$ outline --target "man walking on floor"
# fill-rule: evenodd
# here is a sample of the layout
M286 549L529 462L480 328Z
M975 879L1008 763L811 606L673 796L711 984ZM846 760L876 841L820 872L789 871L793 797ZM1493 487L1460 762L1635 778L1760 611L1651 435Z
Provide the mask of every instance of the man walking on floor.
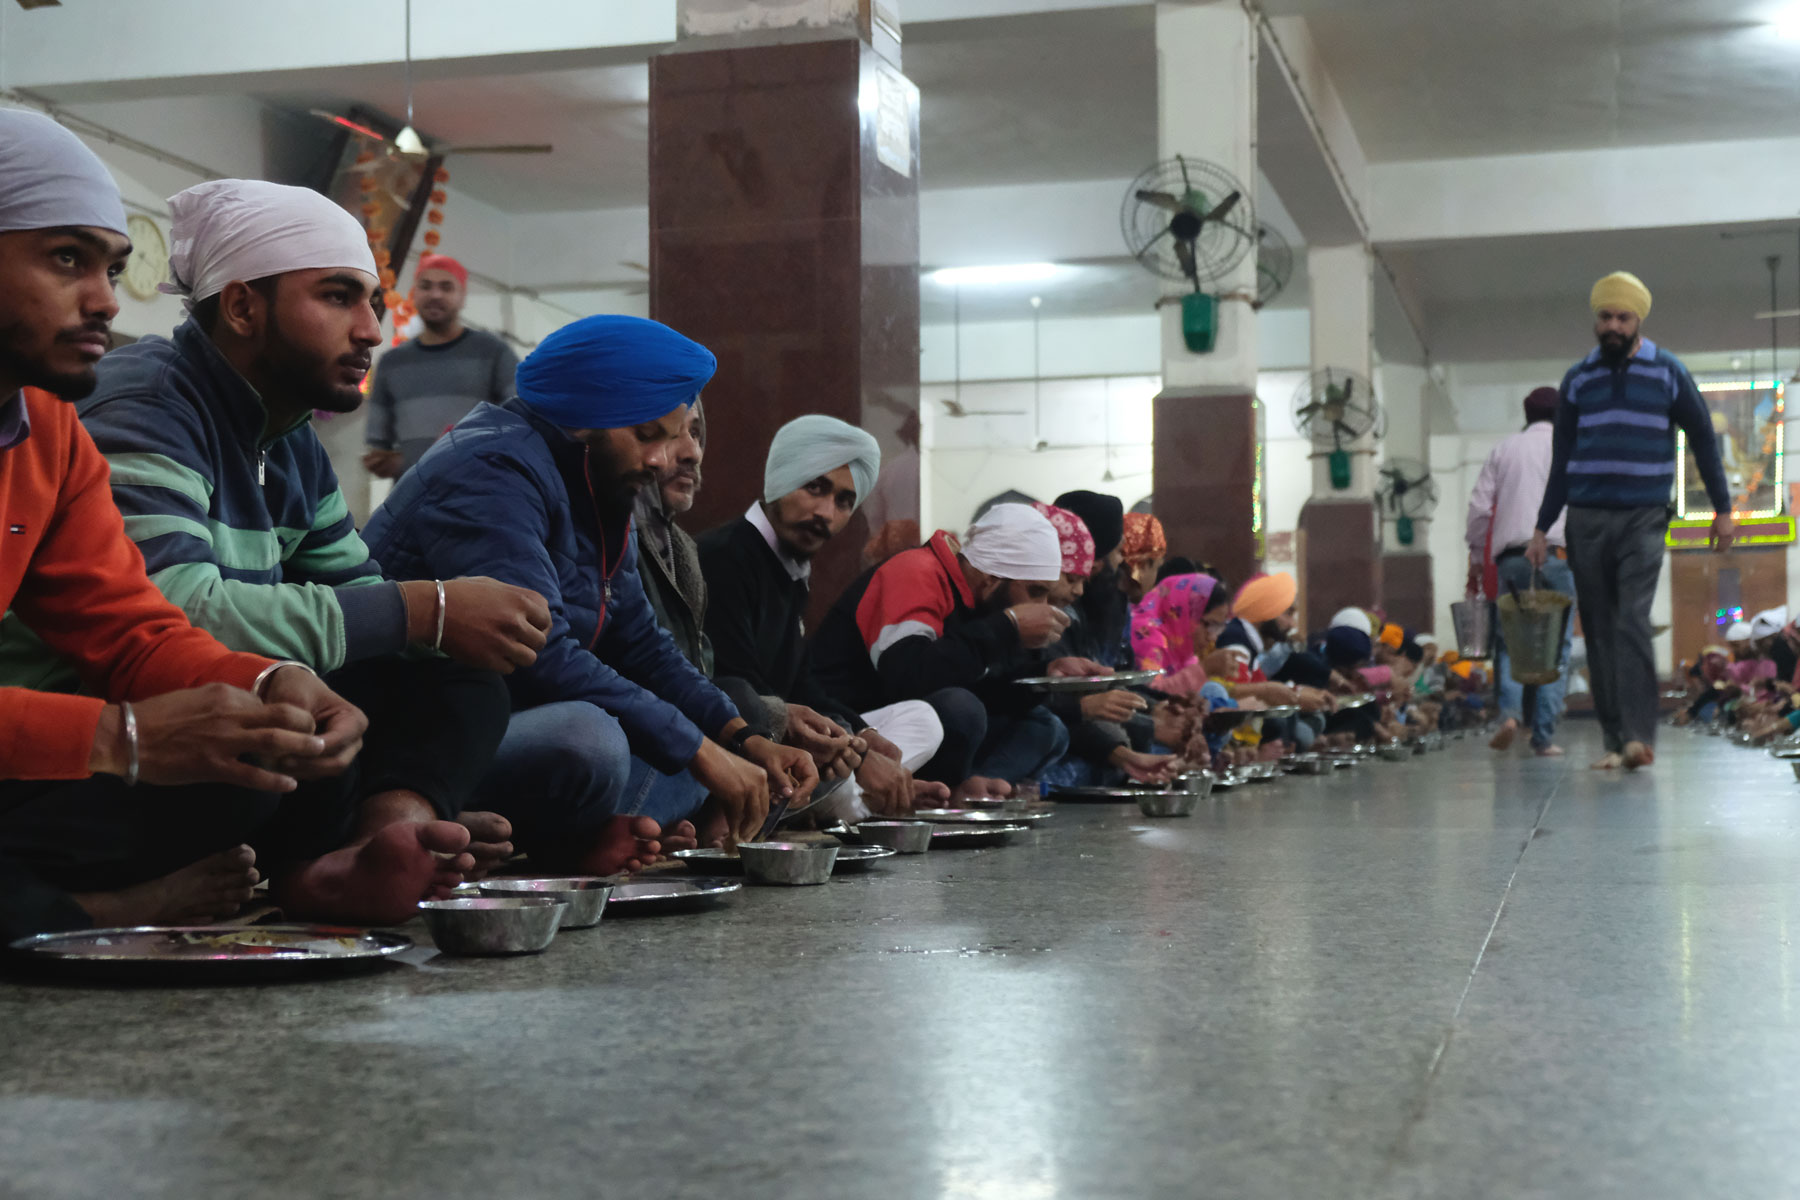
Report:
M1682 362L1639 332L1651 306L1651 293L1636 276L1619 271L1598 281L1590 296L1599 346L1564 376L1555 423L1553 463L1526 559L1539 568L1549 561L1549 533L1567 505L1566 533L1569 563L1578 595L1596 709L1602 724L1606 750L1595 769L1634 769L1652 763L1659 689L1653 652L1650 612L1662 565L1676 461L1675 429L1685 432L1714 510L1710 542L1718 552L1728 549L1735 535L1730 496L1707 408Z
M479 402L502 403L510 397L518 359L504 341L494 334L465 327L460 318L467 295L468 272L459 261L447 255L427 254L420 259L413 294L425 328L416 338L385 353L378 364L370 390L365 469L379 478L396 479L409 469L444 432Z
M1547 558L1540 571L1527 560L1526 552L1551 470L1555 419L1560 397L1557 388L1539 387L1524 400L1526 427L1496 446L1484 464L1470 498L1467 516L1467 543L1470 550L1469 595L1478 593L1489 545L1493 547L1501 588L1521 592L1538 585L1574 598L1575 592L1565 548L1564 517L1559 516L1547 534ZM1553 741L1557 722L1563 713L1566 675L1551 683L1534 686L1530 744L1537 756L1560 756L1563 752ZM1510 748L1523 722L1526 687L1512 678L1506 646L1500 641L1496 658L1501 724L1489 745L1500 752ZM1574 623L1566 620L1558 660L1559 667L1566 672Z

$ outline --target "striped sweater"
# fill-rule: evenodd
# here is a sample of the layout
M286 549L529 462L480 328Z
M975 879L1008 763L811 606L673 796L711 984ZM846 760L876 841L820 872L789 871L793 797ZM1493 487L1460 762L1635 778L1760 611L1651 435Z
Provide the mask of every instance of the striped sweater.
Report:
M1685 432L1715 512L1730 511L1731 500L1707 407L1683 363L1650 340L1642 338L1635 354L1616 367L1604 362L1598 347L1564 376L1556 419L1551 472L1537 519L1537 530L1550 530L1566 506L1614 509L1665 506L1676 481L1676 429Z
M232 649L305 662L322 673L363 658L405 649L407 620L397 584L386 583L352 521L325 450L307 420L270 438L264 435L265 411L255 391L190 320L167 339L151 337L107 355L98 367L99 388L76 407L82 422L110 465L112 491L128 534L142 552L151 581L196 624ZM39 647L45 673L23 676L45 687L57 686L56 660L47 647ZM9 673L20 678L18 630L7 641Z

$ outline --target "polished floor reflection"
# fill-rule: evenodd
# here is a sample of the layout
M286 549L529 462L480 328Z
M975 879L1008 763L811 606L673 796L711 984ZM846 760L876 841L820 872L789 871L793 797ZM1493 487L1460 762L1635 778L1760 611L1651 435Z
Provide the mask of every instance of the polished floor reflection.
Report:
M132 991L0 984L0 1197L166 1196L843 1198L848 1197L1750 1197L1800 1194L1800 1030L1790 932L1800 855L1800 783L1767 756L1675 731L1654 774L1623 778L1586 772L1594 727L1574 723L1565 761L1494 756L1472 739L1422 759L1240 790L1187 820L1150 822L1120 807L1070 807L1013 848L906 858L819 889L750 890L715 915L620 921L565 935L540 958L448 961L419 950L403 965L363 979L285 987Z

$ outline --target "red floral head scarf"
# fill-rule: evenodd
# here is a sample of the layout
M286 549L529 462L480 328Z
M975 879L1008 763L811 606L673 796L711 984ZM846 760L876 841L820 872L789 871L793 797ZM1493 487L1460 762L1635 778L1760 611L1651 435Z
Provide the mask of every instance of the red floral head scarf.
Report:
M1096 557L1096 548L1093 536L1082 519L1071 511L1035 501L1032 507L1049 519L1058 534L1064 574L1085 578L1092 573Z

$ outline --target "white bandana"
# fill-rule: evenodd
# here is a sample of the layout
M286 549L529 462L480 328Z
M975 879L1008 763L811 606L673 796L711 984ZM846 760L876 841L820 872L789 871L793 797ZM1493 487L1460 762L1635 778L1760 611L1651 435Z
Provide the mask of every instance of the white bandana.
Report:
M0 108L0 233L70 227L100 228L127 235L126 217L117 184L103 163L77 136L44 114L21 109Z
M172 214L170 266L175 282L160 285L164 292L185 297L189 306L219 293L233 280L248 282L299 270L341 268L379 274L365 231L355 217L327 197L309 189L254 180L227 179L198 184L168 199Z
M1062 558L1060 538L1051 522L1028 504L1007 503L994 506L970 528L962 544L962 554L974 568L998 579L1037 582L1055 582L1061 579Z

